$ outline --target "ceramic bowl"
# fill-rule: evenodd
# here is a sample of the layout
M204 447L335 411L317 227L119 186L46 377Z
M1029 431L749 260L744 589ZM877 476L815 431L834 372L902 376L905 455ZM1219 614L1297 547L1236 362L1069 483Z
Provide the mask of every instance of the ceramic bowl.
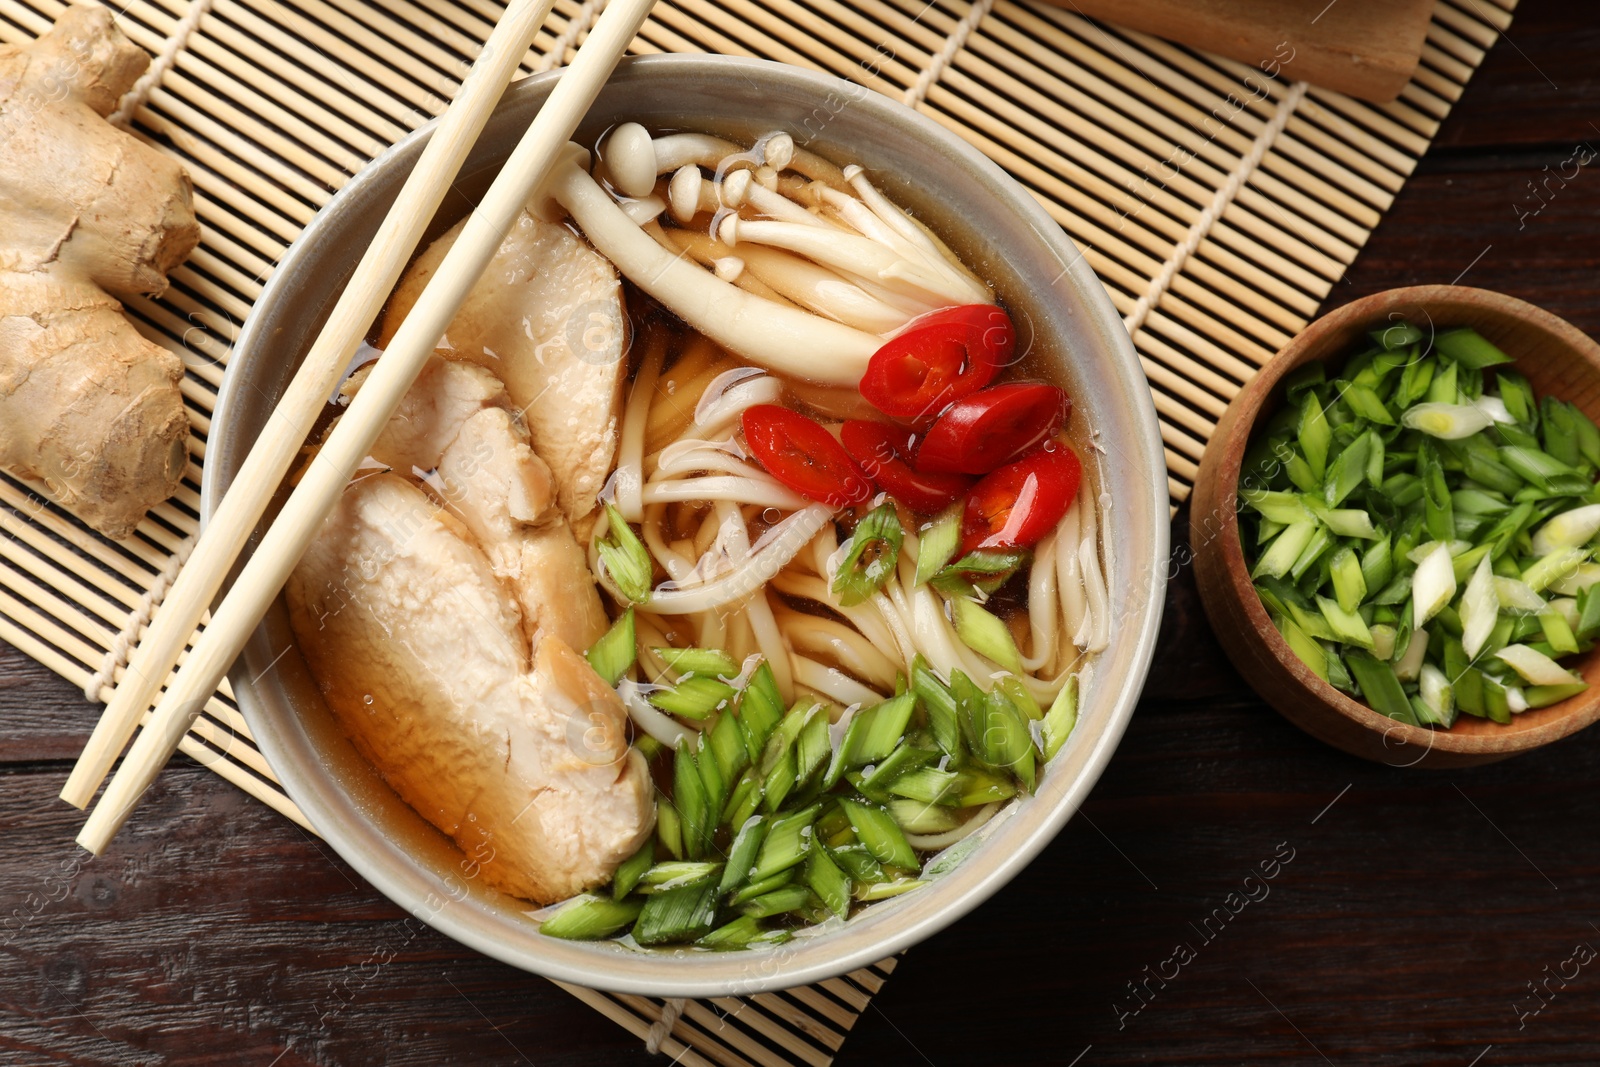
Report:
M1074 246L1028 192L964 142L913 111L847 82L776 64L719 57L665 56L624 61L576 137L589 145L610 125L630 119L658 129L699 129L747 139L777 128L837 162L860 162L888 194L938 227L977 272L994 282L1019 319L1022 342L1058 366L1077 403L1075 417L1098 429L1107 450L1090 465L1094 488L1112 503L1109 522L1116 549L1111 606L1118 624L1086 697L1076 734L1044 775L1039 791L984 827L975 852L924 889L869 907L845 925L765 953L639 952L610 943L571 943L538 935L529 903L502 895L465 876L471 867L453 845L397 797L340 733L299 655L281 601L255 633L232 674L234 690L258 744L295 802L340 855L391 899L445 933L491 956L553 978L609 990L677 997L740 994L819 981L886 958L944 927L994 893L1050 841L1086 796L1124 731L1151 660L1163 597L1168 551L1166 479L1153 406L1130 341L1105 292ZM429 130L425 128L396 145L348 183L316 218L277 267L235 347L208 444L202 504L208 513L235 473L420 152ZM509 89L430 230L429 240L463 216L486 187L555 82L550 75L527 78Z
M1457 767L1496 761L1549 744L1595 722L1600 708L1600 648L1573 664L1593 688L1557 704L1515 715L1509 725L1462 715L1449 731L1407 725L1381 715L1317 677L1294 654L1271 621L1251 583L1238 533L1236 504L1242 460L1258 420L1276 413L1285 399L1280 384L1289 373L1313 360L1337 364L1350 356L1369 329L1398 318L1438 330L1469 325L1512 357L1538 396L1553 395L1577 405L1592 419L1600 420L1600 345L1570 324L1531 304L1495 292L1455 286L1422 286L1389 290L1352 302L1313 322L1261 370L1227 408L1203 456L1191 505L1190 529L1197 583L1218 639L1247 681L1286 718L1319 739L1353 754L1398 766Z

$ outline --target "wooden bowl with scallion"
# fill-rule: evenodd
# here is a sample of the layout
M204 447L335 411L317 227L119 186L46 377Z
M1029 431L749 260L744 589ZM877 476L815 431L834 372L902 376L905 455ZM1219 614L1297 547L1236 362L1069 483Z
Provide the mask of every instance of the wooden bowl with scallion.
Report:
M1351 303L1314 322L1269 362L1229 405L1203 457L1191 503L1191 543L1202 602L1230 659L1258 692L1296 726L1346 752L1398 766L1451 767L1498 761L1567 736L1600 718L1600 409L1600 345L1568 323L1532 305L1501 294L1463 287L1423 286L1386 291Z

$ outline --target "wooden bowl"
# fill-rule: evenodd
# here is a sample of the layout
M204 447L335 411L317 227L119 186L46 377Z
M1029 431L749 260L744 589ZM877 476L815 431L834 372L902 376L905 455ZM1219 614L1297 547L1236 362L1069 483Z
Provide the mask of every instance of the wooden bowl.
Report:
M1552 394L1575 405L1600 422L1600 345L1567 322L1525 302L1490 291L1450 286L1420 286L1385 291L1350 303L1315 321L1271 360L1228 406L1203 456L1191 505L1190 531L1198 587L1209 618L1230 659L1256 691L1289 720L1317 738L1352 754L1397 766L1456 767L1494 762L1551 743L1594 723L1600 712L1600 647L1570 665L1590 683L1591 689L1551 706L1514 715L1509 725L1463 715L1449 731L1406 725L1374 711L1320 679L1295 656L1270 619L1250 581L1238 530L1236 504L1242 459L1259 414L1276 412L1284 401L1280 380L1313 359L1336 364L1348 358L1367 331L1394 318L1440 329L1470 325L1512 357L1539 397Z

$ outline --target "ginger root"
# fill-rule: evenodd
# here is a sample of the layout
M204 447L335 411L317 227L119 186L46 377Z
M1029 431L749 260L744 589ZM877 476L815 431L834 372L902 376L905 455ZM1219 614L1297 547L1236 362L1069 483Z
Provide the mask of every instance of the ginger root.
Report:
M112 539L130 535L148 509L173 494L187 466L188 421L178 385L184 366L173 353L143 338L125 317L116 297L165 291L167 274L187 257L199 240L190 180L178 164L105 120L149 63L148 55L121 35L104 6L68 6L51 31L27 47L0 45L0 390L0 467L37 485L91 526Z

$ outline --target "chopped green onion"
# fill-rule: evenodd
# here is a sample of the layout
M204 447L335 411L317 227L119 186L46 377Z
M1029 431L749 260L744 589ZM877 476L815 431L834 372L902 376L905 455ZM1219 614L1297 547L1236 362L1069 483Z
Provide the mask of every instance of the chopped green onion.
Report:
M666 796L658 791L657 796L657 836L665 848L676 858L682 858L684 854L682 831L682 821L677 808Z
M1592 541L1600 530L1600 504L1591 504L1556 514L1532 533L1531 548L1533 555L1544 556L1561 548L1579 548Z
M942 511L926 526L922 529L918 549L917 569L914 584L919 586L925 584L944 568L957 553L960 547L964 505L962 501L958 501Z
M696 767L700 775L705 792L709 826L713 834L726 803L731 783L722 771L717 757L710 745L711 731L703 731L699 734Z
M1498 619L1499 602L1489 557L1485 556L1479 562L1465 589L1459 613L1463 628L1462 643L1468 660L1475 659L1489 638Z
M815 775L827 765L831 755L830 719L827 711L821 704L813 704L807 713L796 740L795 748L796 778L797 788L804 788L809 785Z
M960 733L956 702L949 690L934 674L920 654L914 659L911 680L913 692L926 710L929 728L938 747L948 755L956 755L960 750Z
M886 502L870 512L858 522L850 539L844 547L844 556L839 565L831 587L843 606L854 606L868 599L879 590L895 571L903 538L903 531L893 502Z
M1338 606L1344 613L1355 613L1365 599L1367 588L1360 564L1354 551L1348 546L1341 546L1329 561L1330 573Z
M680 674L702 676L712 678L733 679L740 673L740 667L727 653L719 650L700 648L679 648L669 647L654 647L652 651L661 657L671 669Z
M1267 520L1285 525L1297 522L1309 522L1316 518L1307 507L1307 499L1300 494L1253 489L1241 491L1240 498Z
M697 720L706 718L714 711L728 704L735 695L735 688L720 679L696 674L684 677L676 686L658 688L647 697L650 704L670 714Z
M1318 608L1336 640L1355 645L1370 651L1374 643L1370 630L1359 614L1345 610L1337 603L1325 597L1317 596Z
M968 553L936 574L930 584L941 592L951 597L972 596L975 591L988 596L1001 586L1027 562L1029 555L1026 551L1004 551L979 550Z
M1371 456L1377 440L1376 434L1369 430L1346 447L1330 465L1325 479L1323 491L1325 503L1331 507L1337 507L1367 476L1368 461Z
M756 861L767 833L768 821L760 816L752 816L742 824L728 851L728 860L718 887L719 893L725 895L735 891L745 885L755 870Z
M1506 663L1530 684L1542 686L1580 684L1581 679L1539 651L1522 644L1511 644L1495 653L1496 657Z
M741 905L742 914L755 919L766 918L798 910L810 904L813 899L812 890L805 884L791 884L772 892L749 900Z
M1393 671L1397 678L1404 682L1412 682L1418 679L1430 641L1429 631L1422 629L1412 629L1403 651L1393 663Z
M664 889L675 888L680 885L695 883L721 873L723 868L721 863L701 861L678 861L674 860L655 864L647 869L639 880L638 885L649 888Z
M1393 350L1406 348L1419 342L1425 336L1420 328L1404 321L1398 321L1382 329L1370 331L1369 336L1386 350Z
M1579 652L1579 646L1570 624L1559 611L1550 611L1538 617L1546 642L1556 654L1565 655Z
M1296 561L1318 531L1318 524L1312 520L1288 525L1258 561L1251 573L1253 580L1265 576L1281 578L1288 574Z
M647 549L613 504L607 504L605 509L608 521L609 536L596 541L596 547L606 570L617 589L628 601L641 604L649 601L653 577L653 566Z
M968 647L1014 673L1022 673L1021 655L1009 629L1001 619L983 608L975 601L962 597L949 601L956 633Z
M874 858L883 864L913 870L920 866L915 854L898 825L886 809L873 804L841 798L840 804L860 842Z
M1447 728L1454 724L1456 714L1453 690L1443 671L1431 664L1424 664L1419 675L1419 698L1414 708L1420 722Z
M1553 491L1563 484L1576 482L1578 492L1584 491L1585 485L1577 476L1576 471L1541 450L1523 446L1506 446L1499 449L1499 456L1501 463L1526 481L1545 491Z
M1513 362L1510 357L1469 326L1440 332L1434 339L1434 346L1439 352L1467 368L1478 369Z
M1553 397L1547 397L1543 405L1542 445L1553 458L1569 467L1575 468L1586 462L1582 454L1578 437L1576 409L1572 408Z
M742 915L703 936L694 942L696 946L710 950L725 951L780 944L792 938L792 934L782 929L765 930L756 919L746 915Z
M655 848L655 838L651 837L628 859L618 866L612 881L613 899L620 900L633 891L646 871L652 866Z
M863 844L856 842L845 846L827 848L828 852L841 869L850 876L853 881L859 884L866 884L882 881L886 875L879 863Z
M1431 437L1447 440L1458 440L1480 432L1492 425L1495 420L1477 405L1434 403L1422 403L1408 408L1402 417L1401 424L1408 428L1417 430Z
M935 750L916 747L908 743L903 743L887 758L873 766L868 774L861 779L859 787L863 794L875 799L885 799L889 785L910 771L938 762L941 754Z
M1329 680L1327 653L1320 644L1309 635L1303 627L1287 617L1281 617L1277 621L1280 632L1294 653L1313 673L1324 680Z
M813 824L820 811L820 804L813 804L801 810L778 816L770 821L769 828L760 848L755 866L749 877L751 883L757 883L788 870L803 861L814 842Z
M702 732L702 745L710 748L722 778L730 783L750 762L743 729L736 715L730 711L724 710L711 728Z
M1529 709L1547 707L1585 691L1588 687L1587 683L1578 682L1559 685L1531 686L1525 689L1524 694Z
M1041 733L1042 744L1041 755L1047 762L1053 758L1070 735L1077 721L1078 713L1078 675L1069 676L1044 718Z
M1435 546L1418 564L1412 580L1413 617L1416 625L1421 626L1454 598L1457 586L1448 545L1442 543Z
M539 925L539 932L548 936L569 940L594 940L608 937L638 920L645 903L639 899L618 900L584 894L574 899Z
M1412 725L1417 725L1414 712L1394 671L1388 664L1380 662L1364 651L1358 649L1351 652L1344 658L1366 701L1373 709L1398 721Z
M813 848L806 861L805 878L809 887L829 910L841 918L847 914L850 902L851 879L837 864L826 848Z
M1370 591L1382 590L1389 582L1393 575L1390 535L1385 534L1370 545L1364 550L1361 561L1361 568L1365 587Z
M847 771L884 759L894 750L904 736L916 704L916 692L907 692L871 707L858 711L852 719L839 746L835 751L824 778L824 786L831 787Z
M770 735L782 719L784 712L784 702L769 664L764 661L756 670L741 695L738 710L739 721L745 732L747 751L752 762L760 758Z
M905 833L922 835L946 833L958 827L964 820L953 813L955 809L934 804L906 799L889 800L886 806L890 814Z
M696 882L692 882L658 892L647 897L633 929L634 939L641 945L648 946L692 941L709 934L715 922L717 911L717 879L708 877Z
M610 685L615 686L633 665L637 657L634 616L631 605L585 654L590 666Z
M682 823L683 853L690 859L699 859L709 849L718 813L711 812L704 784L695 759L688 742L680 742L674 759L673 802Z
M975 753L980 760L999 769L1010 770L1031 793L1036 781L1036 768L1032 738L1022 714L1000 688L990 689L980 708L971 709L978 741ZM983 720L980 728L976 717L981 715Z
M875 883L861 886L856 892L856 899L865 902L887 899L915 889L927 884L925 880L902 878L893 881Z
M1500 610L1519 615L1539 615L1546 611L1548 606L1545 600L1527 584L1518 579L1497 576L1492 580Z
M1319 481L1324 477L1328 453L1333 434L1314 391L1308 390L1304 395L1298 431L1299 444L1314 477Z
M1540 558L1522 572L1522 581L1536 592L1540 592L1554 583L1575 574L1585 555L1581 550L1574 548L1558 548Z

